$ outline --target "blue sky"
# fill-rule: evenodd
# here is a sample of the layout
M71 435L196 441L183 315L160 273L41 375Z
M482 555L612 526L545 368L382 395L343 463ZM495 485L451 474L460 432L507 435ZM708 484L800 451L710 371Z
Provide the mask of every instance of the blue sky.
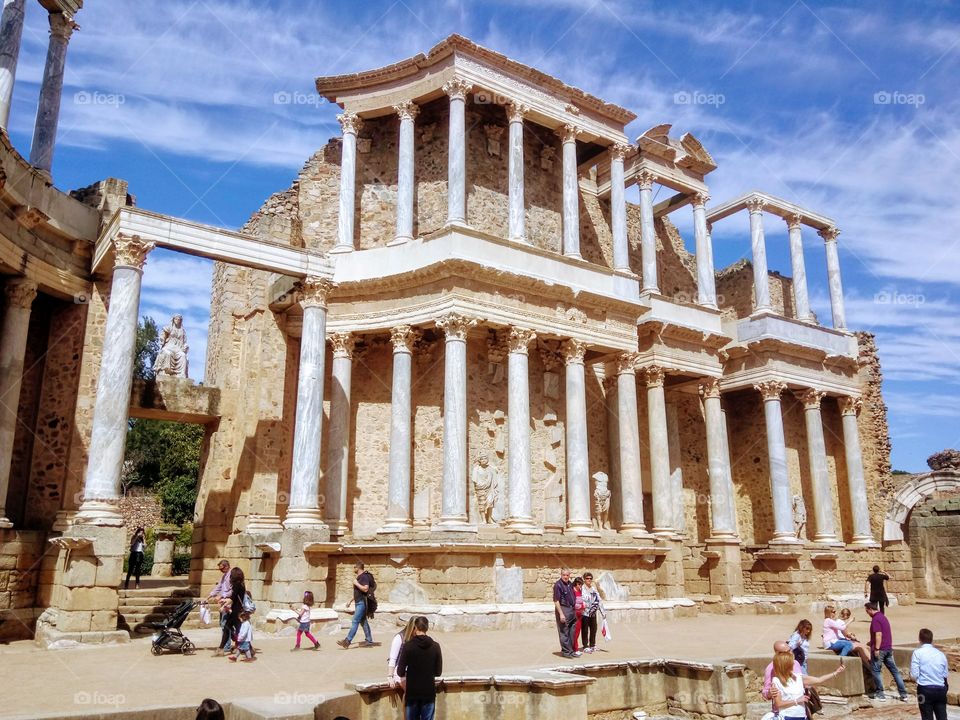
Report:
M949 2L710 2L666 3L622 0L550 0L302 2L175 0L153 3L99 0L82 9L70 46L54 175L59 188L81 187L106 176L125 178L140 207L236 229L273 192L285 189L308 156L338 132L334 108L313 95L314 77L374 68L424 51L454 31L637 113L627 132L632 139L654 124L673 123L676 136L689 131L701 139L720 165L708 179L714 204L751 189L762 189L832 217L838 222L849 325L878 335L891 423L894 468L918 471L932 451L960 446L960 340L957 249L960 205L955 198L960 170L960 100L955 89L960 62L960 8ZM208 312L209 264L158 250L148 260L141 311L165 322L175 310L186 316L194 375L201 378ZM14 144L28 154L47 39L45 12L29 2L10 128ZM713 239L718 268L750 254L746 215L717 224ZM811 231L805 235L810 291L818 317L830 319L822 243ZM789 274L786 228L770 215L766 223L770 267ZM688 213L679 211L674 218L686 238L692 235Z

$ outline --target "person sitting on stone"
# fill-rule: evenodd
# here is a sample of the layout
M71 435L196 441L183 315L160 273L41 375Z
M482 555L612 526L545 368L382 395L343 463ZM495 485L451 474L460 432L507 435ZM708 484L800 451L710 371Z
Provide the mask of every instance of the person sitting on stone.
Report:
M154 364L154 371L157 376L163 375L186 378L188 377L188 353L189 347L185 330L182 325L183 321L182 315L176 314L171 318L171 323L163 328L160 337L160 348Z

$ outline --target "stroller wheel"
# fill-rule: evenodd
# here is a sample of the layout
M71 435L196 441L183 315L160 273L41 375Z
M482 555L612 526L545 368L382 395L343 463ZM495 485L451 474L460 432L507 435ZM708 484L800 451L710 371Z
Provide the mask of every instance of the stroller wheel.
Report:
M195 653L196 648L194 644L189 640L185 640L182 645L181 652L185 655L191 655Z
M152 654L156 656L162 655L163 652L163 648L157 644L152 644L151 649Z

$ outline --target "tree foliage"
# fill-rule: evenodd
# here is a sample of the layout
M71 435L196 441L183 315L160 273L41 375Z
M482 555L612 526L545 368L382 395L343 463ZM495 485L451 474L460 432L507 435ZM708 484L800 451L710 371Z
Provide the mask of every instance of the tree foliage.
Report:
M148 380L155 379L154 364L160 348L159 335L159 329L155 321L148 316L143 316L137 330L135 350L135 361L134 378Z

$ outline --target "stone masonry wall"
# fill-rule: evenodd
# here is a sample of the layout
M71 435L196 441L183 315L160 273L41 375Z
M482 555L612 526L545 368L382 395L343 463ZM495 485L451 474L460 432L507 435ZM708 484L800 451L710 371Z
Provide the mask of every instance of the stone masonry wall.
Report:
M725 315L740 318L748 317L754 310L753 268L750 261L744 259L716 272L716 289L718 297L718 305ZM774 312L791 318L796 317L792 293L792 279L772 270L768 275L771 303Z
M929 499L912 510L909 525L909 543L912 560L914 586L918 597L960 599L960 494Z

